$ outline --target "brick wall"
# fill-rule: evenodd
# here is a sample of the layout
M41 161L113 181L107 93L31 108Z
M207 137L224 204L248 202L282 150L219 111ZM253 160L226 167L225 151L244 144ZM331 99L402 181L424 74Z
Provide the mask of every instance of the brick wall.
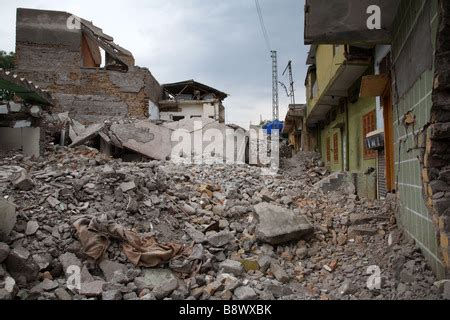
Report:
M128 72L111 71L100 68L84 68L81 48L82 34L81 29L71 29L67 27L67 20L71 15L64 12L22 9L18 9L17 16L16 45L16 72L51 92L56 100L55 112L62 112L69 111L70 116L84 123L91 123L122 118L129 116L139 118L148 118L149 100L157 104L162 94L161 86L148 69L130 66Z
M436 221L432 210L427 207L427 191L422 182L423 156L426 138L424 136L430 121L433 104L433 67L417 75L414 83L400 97L397 93L394 99L394 137L395 171L399 201L399 221L408 235L414 239L439 277L445 277L445 267L441 253ZM403 69L395 69L406 49L412 51L407 53L415 59L420 59L420 48L409 48L408 44L415 35L417 24L422 23L429 24L431 41L434 49L439 20L438 7L438 0L402 1L393 27L394 33L394 40L392 44L392 56L394 67L393 74L402 77L400 73L412 71ZM408 117L414 120L409 124L404 124ZM394 86L396 90L399 83L394 80ZM422 39L423 43L428 40ZM419 63L415 61L414 66Z

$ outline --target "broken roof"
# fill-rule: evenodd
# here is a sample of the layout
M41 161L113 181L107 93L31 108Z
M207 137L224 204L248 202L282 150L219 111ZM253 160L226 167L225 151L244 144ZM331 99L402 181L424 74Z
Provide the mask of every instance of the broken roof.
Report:
M0 88L15 93L15 95L23 99L24 101L44 105L53 105L52 98L49 92L43 90L29 81L11 72L4 70L0 68Z
M165 84L162 85L163 89L170 93L174 95L187 94L194 94L194 91L197 90L203 95L205 95L213 93L219 100L223 100L228 97L228 94L206 85L195 81L193 79L175 83Z
M134 65L134 58L131 52L113 42L114 38L104 33L102 29L94 25L93 23L79 17L84 33L88 36L94 41L116 60L121 62L128 66Z

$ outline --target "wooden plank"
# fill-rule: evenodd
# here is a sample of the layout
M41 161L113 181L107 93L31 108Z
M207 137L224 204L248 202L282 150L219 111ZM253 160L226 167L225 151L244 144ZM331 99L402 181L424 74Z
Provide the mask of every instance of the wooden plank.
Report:
M374 97L383 95L389 82L389 76L386 74L382 74L378 75L370 75L362 77L360 93L360 97Z

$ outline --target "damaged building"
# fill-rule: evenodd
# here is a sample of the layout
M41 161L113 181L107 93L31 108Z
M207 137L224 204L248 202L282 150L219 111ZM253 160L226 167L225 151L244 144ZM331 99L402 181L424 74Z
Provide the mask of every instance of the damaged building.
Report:
M159 119L167 121L177 121L185 119L198 118L207 118L212 119L221 123L225 123L225 109L222 103L224 99L229 95L218 90L193 80L189 80L181 82L162 85L164 94L163 99L159 102L160 108Z
M38 156L42 153L45 139L45 132L43 129L45 121L44 115L52 107L53 103L51 95L47 92L41 89L31 82L11 72L0 69L0 89L5 90L11 94L11 98L4 102L0 97L0 149L5 151L20 150L25 154L31 156Z
M132 53L116 44L113 38L88 21L65 12L27 9L18 8L17 13L16 40L16 72L52 94L55 100L54 112L69 112L70 117L85 124L101 122L105 120L115 120L127 117L148 118L151 109L155 109L162 93L161 86L148 69L135 66L135 60Z

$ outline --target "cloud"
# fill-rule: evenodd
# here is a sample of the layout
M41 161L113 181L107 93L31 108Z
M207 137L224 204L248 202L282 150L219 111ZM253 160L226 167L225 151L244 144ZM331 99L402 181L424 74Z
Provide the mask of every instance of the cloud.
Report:
M271 59L262 35L254 1L231 0L226 1L183 0L121 1L117 0L105 1L95 1L19 0L2 4L0 15L0 50L14 50L16 7L22 7L66 11L92 21L107 33L115 38L115 42L133 52L138 65L148 67L158 80L163 83L194 79L231 94L224 102L227 109L227 120L240 125L259 122L261 115L266 119L272 119L272 88ZM296 96L296 103L305 103L304 80L306 72L306 59L307 49L303 44L303 1L293 0L260 0L262 11L272 46L278 52L279 80L288 84L288 80L282 73L288 61L293 61ZM286 96L284 89L280 86L280 118L284 119L289 100Z

